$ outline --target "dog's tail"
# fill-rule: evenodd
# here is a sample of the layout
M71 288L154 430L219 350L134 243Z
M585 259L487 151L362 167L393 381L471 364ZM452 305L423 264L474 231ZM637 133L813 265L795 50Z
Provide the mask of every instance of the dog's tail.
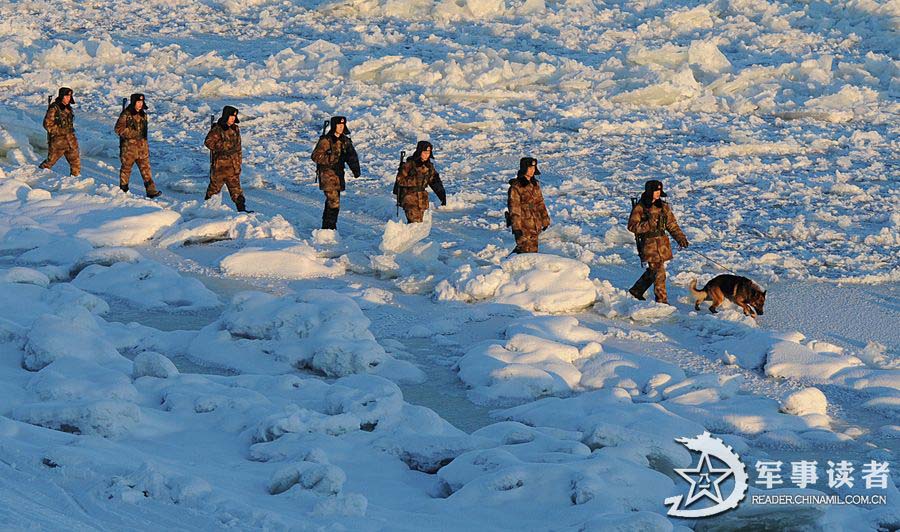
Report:
M690 290L692 295L696 302L703 302L707 297L706 285L702 290L697 290L697 280L693 279L690 283Z

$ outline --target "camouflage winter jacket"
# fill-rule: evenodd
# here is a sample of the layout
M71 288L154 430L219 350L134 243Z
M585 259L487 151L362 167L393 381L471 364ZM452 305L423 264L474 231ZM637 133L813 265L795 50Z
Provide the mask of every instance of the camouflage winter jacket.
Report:
M551 223L548 211L546 207L539 182L534 177L530 181L521 176L509 181L510 186L508 192L508 210L510 217L510 224L513 232L519 232L536 234L547 228Z
M671 260L673 256L669 239L666 232L670 233L680 245L685 246L689 243L687 239L677 223L676 219L669 205L661 199L649 205L645 201L641 201L636 204L631 213L628 222L627 229L642 239L640 254L642 260L649 263L658 263Z
M427 209L428 205L428 195L426 187L430 187L438 197L442 204L446 204L446 193L439 175L430 159L424 162L414 161L412 157L408 157L398 170L393 193L397 195L401 205Z
M55 138L64 137L70 135L74 135L74 113L70 105L66 107L59 102L54 102L48 108L43 121L43 127L48 132L48 136L51 140Z
M317 143L311 156L312 160L317 163L317 176L320 189L328 191L345 190L345 164L349 167L355 178L360 176L360 167L358 157L351 140L346 134L338 137L328 134L322 136Z
M115 125L115 132L123 142L132 143L146 143L148 132L148 119L146 113L142 112L132 112L131 108L126 108L120 115Z
M204 144L210 150L212 173L223 173L232 174L241 172L242 156L242 147L239 126L235 125L229 126L217 122L213 125L206 138Z

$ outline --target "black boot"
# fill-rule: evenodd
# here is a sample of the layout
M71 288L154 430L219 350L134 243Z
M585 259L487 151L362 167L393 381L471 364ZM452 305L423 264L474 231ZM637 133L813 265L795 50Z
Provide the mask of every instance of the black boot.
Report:
M144 185L146 193L146 197L152 199L157 197L161 195L161 192L156 188L155 184L151 181L144 181Z
M639 300L644 301L645 299L644 294L648 288L652 285L655 277L652 271L648 268L628 291L634 297Z
M339 208L331 208L327 206L323 210L322 229L327 229L336 230L336 224L339 212Z
M235 201L236 208L238 212L251 213L255 211L246 210L245 198L243 195L240 195Z
M129 185L127 184L120 184L120 190L121 188L122 192L127 193L129 190Z

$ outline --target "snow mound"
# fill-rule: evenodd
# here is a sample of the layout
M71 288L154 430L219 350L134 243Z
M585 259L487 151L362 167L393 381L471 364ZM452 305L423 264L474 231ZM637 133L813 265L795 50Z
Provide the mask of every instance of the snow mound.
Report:
M379 248L384 253L399 254L409 250L417 243L429 236L431 229L431 220L430 211L426 211L426 215L423 218L423 222L408 224L392 220L387 221Z
M675 414L658 404L634 403L627 391L614 388L588 392L569 398L550 397L498 412L498 417L534 426L549 427L579 432L583 443L593 449L604 447L614 447L621 451L623 457L638 461L643 459L656 460L682 467L690 463L691 457L684 447L674 441L682 434L701 434L704 430L702 425Z
M296 233L292 225L280 215L273 216L271 220L263 221L259 220L259 215L253 214L239 214L230 219L218 220L212 220L197 218L179 224L162 233L156 241L160 247L181 246L207 243L224 240L249 239L296 240Z
M807 414L811 414L826 415L827 405L827 400L824 394L816 388L808 388L792 393L784 399L781 409L783 412L799 416L803 416Z
M113 400L136 401L138 393L128 376L120 372L99 365L88 360L81 360L70 358L60 358L42 369L30 380L26 388L43 401L65 401L109 399Z
M593 344L588 348L581 350L573 346L525 334L516 334L503 344L490 342L480 344L469 350L458 362L459 378L474 390L470 395L471 400L482 403L513 399L524 400L571 392L579 386L581 374L573 363L579 359L594 354L602 349L599 344Z
M106 266L111 266L119 262L135 263L143 259L142 255L137 251L131 248L125 247L106 247L93 249L84 254L74 262L70 270L70 275L76 276L87 267L94 264Z
M673 314L677 309L673 306L647 301L638 301L626 291L615 288L608 280L595 282L597 288L598 300L594 307L597 312L609 318L626 318L641 323L651 323L664 319Z
M182 217L179 213L169 210L157 209L150 212L130 216L126 216L103 222L99 226L80 229L75 235L86 240L96 247L111 246L135 246L143 244L150 240L162 230L175 224Z
M50 285L50 279L44 274L36 270L30 268L20 267L12 267L14 268L0 270L0 283L14 283L31 284L45 288Z
M7 178L0 181L0 202L23 201L27 201L32 190L32 189L27 183L11 178ZM0 175L0 179L5 176Z
M337 376L378 371L382 365L391 360L369 330L369 321L351 298L326 290L308 290L297 294L280 297L258 292L244 292L236 295L220 319L201 330L189 348L189 357L201 363L255 373L283 373L305 368L330 376Z
M589 278L590 268L582 262L552 255L538 254L521 254L506 260L499 267L489 266L475 268L467 264L459 267L451 277L440 282L435 289L435 295L439 301L456 300L470 302L489 300L502 304L514 305L531 311L557 313L580 311L593 305L596 299L596 289Z
M460 379L471 388L469 398L476 403L498 403L519 402L551 395L559 396L585 390L601 388L618 388L645 400L659 400L664 386L671 386L684 380L686 376L680 368L652 357L629 353L605 351L602 344L609 336L580 325L577 319L570 317L545 316L516 320L506 330L507 341L486 341L472 347L456 364Z
M48 289L35 284L9 283L0 283L0 318L4 318L24 327L30 327L35 320L46 314L56 314L63 315L69 312L76 312L79 308L94 314L103 314L109 311L109 305L102 300L67 283L51 284Z
M342 263L319 257L315 249L304 242L281 249L266 249L258 247L248 247L226 257L221 261L220 266L225 274L231 276L260 277L270 277L288 279L304 279L322 277L332 278L340 276L346 272Z
M46 314L37 318L28 332L23 361L23 367L32 371L37 371L60 359L71 358L95 362L104 365L114 364L118 369L125 368L130 369L130 361L120 355L114 346L105 337L92 315L82 308L76 308L67 313L66 317Z
M776 343L770 347L765 366L765 374L772 377L807 379L812 379L817 382L826 382L833 376L845 369L865 365L862 361L853 356L827 351L819 352L807 346L787 340Z
M51 402L17 406L13 411L12 417L24 422L57 430L78 434L97 435L114 438L125 435L140 422L141 416L139 407L133 403L111 400L100 400L90 401L81 400L77 401Z
M84 268L72 282L74 286L95 294L108 296L120 299L140 308L157 309L167 309L173 311L189 311L219 306L220 302L216 294L207 289L200 280L182 276L173 269L154 261L143 260L139 262L117 262L110 266L95 264Z
M141 377L147 376L165 379L179 375L179 371L171 361L166 357L158 353L150 352L144 352L137 355L133 360L133 367L132 378L137 379Z

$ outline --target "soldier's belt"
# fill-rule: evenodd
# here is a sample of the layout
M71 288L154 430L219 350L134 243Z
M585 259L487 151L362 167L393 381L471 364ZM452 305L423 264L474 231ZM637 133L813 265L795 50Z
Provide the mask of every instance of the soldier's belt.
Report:
M644 238L651 238L656 237L665 236L666 234L665 230L654 230L641 234L640 236Z
M219 158L223 157L227 157L240 153L240 149L232 149L234 150L229 150L216 152L216 157Z
M422 186L399 186L399 188L407 192L424 192L426 191L426 187Z

